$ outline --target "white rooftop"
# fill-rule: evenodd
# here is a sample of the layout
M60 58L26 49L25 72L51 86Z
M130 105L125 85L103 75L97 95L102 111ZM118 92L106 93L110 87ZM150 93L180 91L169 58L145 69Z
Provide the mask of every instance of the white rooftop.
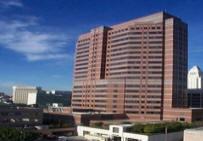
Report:
M198 127L200 128L187 129L186 128L185 132L194 133L199 133L203 134L203 127Z

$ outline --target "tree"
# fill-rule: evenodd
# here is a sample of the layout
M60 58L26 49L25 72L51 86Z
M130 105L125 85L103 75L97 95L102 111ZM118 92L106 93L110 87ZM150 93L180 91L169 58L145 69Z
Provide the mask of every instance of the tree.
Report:
M0 141L33 141L37 139L40 135L38 133L34 133L29 131L26 131L22 129L11 128L1 127L0 130Z

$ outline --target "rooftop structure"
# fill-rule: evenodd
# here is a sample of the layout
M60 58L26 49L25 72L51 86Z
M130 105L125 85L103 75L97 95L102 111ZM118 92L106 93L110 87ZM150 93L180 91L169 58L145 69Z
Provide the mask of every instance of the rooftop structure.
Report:
M166 141L164 140L171 141L175 141L182 140L183 138L183 132L180 130L176 130L172 132L167 132L169 133L165 134L162 132L157 132L153 134L136 133L128 130L128 128L132 127L134 125L132 124L124 124L120 125L110 125L108 129L97 128L91 127L82 126L78 126L77 129L78 136L84 137L85 138L89 140L100 141L114 140L117 141L159 141ZM137 125L138 130L140 129Z

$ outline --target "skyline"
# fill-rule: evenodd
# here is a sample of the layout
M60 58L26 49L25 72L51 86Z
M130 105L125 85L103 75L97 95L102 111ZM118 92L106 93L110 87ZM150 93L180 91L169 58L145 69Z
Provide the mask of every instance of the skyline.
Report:
M0 70L0 90L10 94L12 85L27 85L40 86L46 89L56 89L71 90L72 86L74 55L75 45L78 35L87 32L92 28L104 25L110 26L116 24L143 16L164 10L179 17L188 23L189 33L189 69L194 65L199 65L201 69L203 65L201 62L203 49L200 47L203 43L201 39L203 36L203 21L200 20L203 15L193 16L197 13L202 13L203 9L201 9L202 2L199 0L192 2L192 0L173 2L169 2L171 0L142 2L141 0L137 1L130 0L126 1L115 1L113 0L110 2L106 0L102 1L79 1L81 0L71 1L62 0L59 2L56 0L43 0L43 3L39 0L32 1L20 0L4 0L0 2L0 25L5 28L0 29L0 65L2 66Z

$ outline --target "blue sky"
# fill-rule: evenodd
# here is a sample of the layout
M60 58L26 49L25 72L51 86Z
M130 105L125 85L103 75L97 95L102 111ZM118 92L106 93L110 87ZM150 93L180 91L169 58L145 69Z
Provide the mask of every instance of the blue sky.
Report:
M46 89L54 89L71 90L72 86L72 77L74 57L75 43L79 34L89 31L89 29L102 25L111 25L159 11L166 11L177 16L182 18L189 26L189 68L194 65L198 65L203 69L203 62L202 64L203 54L203 1L199 0L0 0L0 90L10 94L12 85L26 85L41 86Z

